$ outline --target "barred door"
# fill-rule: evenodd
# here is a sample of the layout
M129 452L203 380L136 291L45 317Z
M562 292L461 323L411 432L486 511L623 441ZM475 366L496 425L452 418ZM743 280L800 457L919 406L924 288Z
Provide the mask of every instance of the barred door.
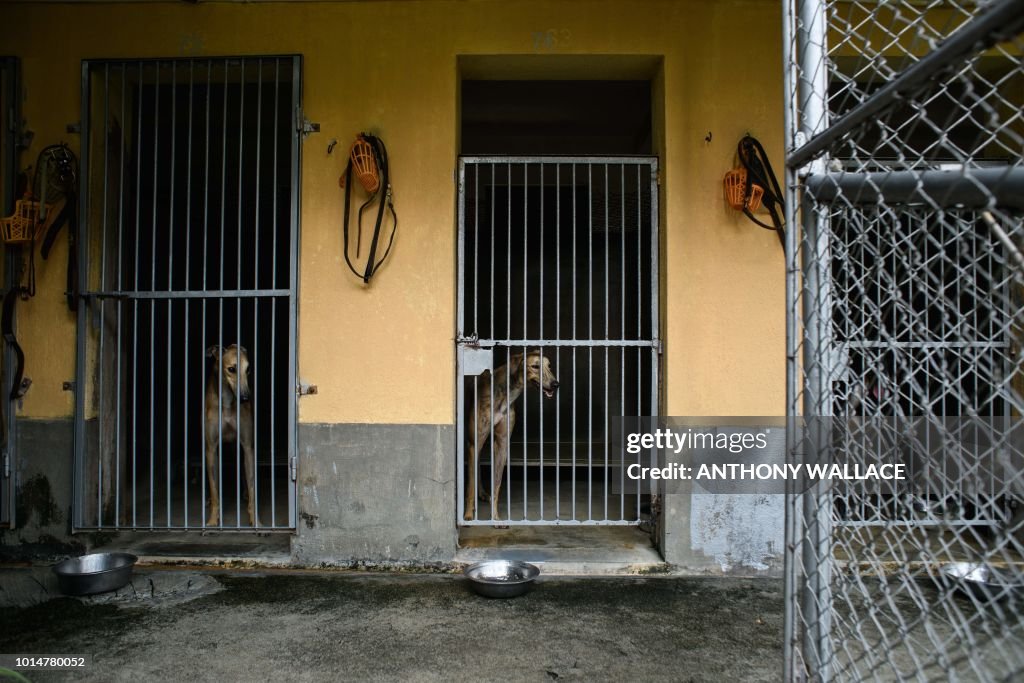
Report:
M262 57L84 62L82 76L82 183L75 434L75 529L290 529L295 527L296 318L301 57Z
M653 158L583 157L466 157L459 160L458 209L457 452L460 525L639 524L648 507L649 492L625 475L628 464L611 444L611 417L657 414L658 366L658 299L657 160ZM504 405L509 405L515 420L506 418Z
M1020 418L1024 408L1024 256L1024 131L1021 114L1024 109L1024 1L851 3L832 0L793 0L786 9L787 126L788 400L795 427L788 435L793 460L899 464L907 469L905 479L875 484L822 482L787 495L785 664L787 680L1018 680L1024 673L1024 485L1024 446Z

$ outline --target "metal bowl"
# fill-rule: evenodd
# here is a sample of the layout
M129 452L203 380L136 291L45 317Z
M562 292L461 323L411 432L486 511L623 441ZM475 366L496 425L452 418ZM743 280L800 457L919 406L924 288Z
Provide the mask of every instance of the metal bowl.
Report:
M1008 590L1019 590L1022 586L1020 579L1011 575L1005 571L984 563L958 562L951 562L941 566L940 573L945 582L962 591L987 599L994 599L1005 595Z
M507 598L519 596L527 592L532 586L540 571L537 566L523 561L494 560L476 563L466 568L463 572L473 590L482 596L494 598Z
M117 590L128 583L132 574L133 567L138 558L134 555L126 553L94 553L66 560L53 566L52 570L56 574L61 592L67 595L89 595Z

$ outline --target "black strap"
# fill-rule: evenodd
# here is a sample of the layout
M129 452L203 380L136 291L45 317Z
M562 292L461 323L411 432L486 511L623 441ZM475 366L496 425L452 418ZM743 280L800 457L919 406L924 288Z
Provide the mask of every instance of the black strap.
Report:
M744 194L745 199L743 213L756 224L766 229L775 230L783 247L785 246L784 209L784 196L764 148L756 138L746 134L741 140L737 149L739 160L747 171L747 176ZM770 214L772 226L757 219L746 205L750 198L753 183L763 188L762 204Z
M360 273L351 262L349 254L349 229L352 177L352 162L349 158L345 174L345 194L343 228L343 250L346 263L351 271L367 284L388 256L393 243L398 221L393 204L386 148L380 138L362 132L361 136L372 146L381 177L381 183L377 192L373 195L359 208L357 228L361 231L362 212L384 191L384 197L379 204L375 226L364 271ZM384 218L385 204L390 211L393 221L393 226L384 255L376 262L376 254L379 244L379 238Z
M27 294L27 289L23 287L12 287L4 296L2 308L2 317L0 317L0 327L4 341L14 350L16 361L15 373L12 379L11 390L8 399L12 401L21 398L25 392L26 388L22 387L24 372L25 356L18 342L13 328L14 322L15 305L19 297Z

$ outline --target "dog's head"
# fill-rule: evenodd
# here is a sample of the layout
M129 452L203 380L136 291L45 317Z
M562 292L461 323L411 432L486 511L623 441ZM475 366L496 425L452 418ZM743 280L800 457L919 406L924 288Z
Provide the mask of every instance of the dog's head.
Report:
M247 352L245 348L236 344L232 344L225 349L217 345L211 346L207 351L207 356L214 359L214 377L220 372L223 380L223 384L231 390L242 403L249 401L251 396L249 384L249 361Z
M534 351L526 354L525 361L522 353L512 357L511 365L515 376L523 373L525 366L525 377L527 384L532 384L541 388L546 398L552 398L559 385L558 379L552 371L550 359L544 357L542 351Z

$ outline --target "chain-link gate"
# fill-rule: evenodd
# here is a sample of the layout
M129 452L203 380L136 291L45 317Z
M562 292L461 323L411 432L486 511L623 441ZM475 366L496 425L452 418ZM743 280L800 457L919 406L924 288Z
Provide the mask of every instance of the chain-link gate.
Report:
M792 0L785 9L787 211L788 403L795 422L788 436L792 459L862 464L883 461L904 465L906 478L875 483L823 481L787 494L786 675L788 680L1009 680L1024 677L1024 452L1019 424L1024 408L1024 63L1024 1Z

